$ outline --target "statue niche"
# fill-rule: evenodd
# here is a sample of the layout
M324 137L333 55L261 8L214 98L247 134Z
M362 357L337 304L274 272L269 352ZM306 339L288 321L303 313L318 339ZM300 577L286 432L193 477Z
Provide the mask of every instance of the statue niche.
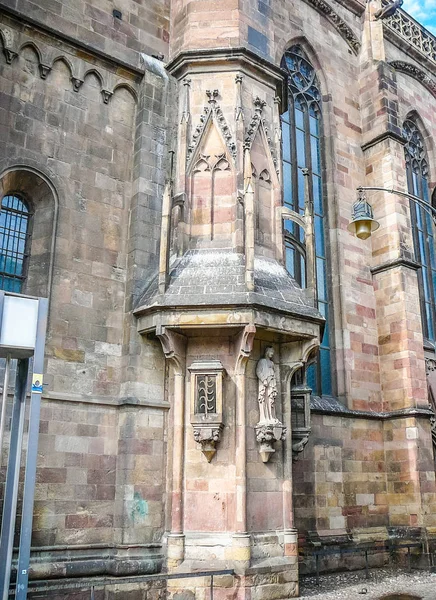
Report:
M258 361L256 369L256 375L258 379L258 400L260 417L258 423L255 428L257 441L261 444L259 452L264 463L268 462L272 454L275 452L274 445L276 441L284 441L286 434L286 428L276 416L275 409L275 403L278 393L275 372L275 365L273 361L274 349L270 346L265 349L264 356Z

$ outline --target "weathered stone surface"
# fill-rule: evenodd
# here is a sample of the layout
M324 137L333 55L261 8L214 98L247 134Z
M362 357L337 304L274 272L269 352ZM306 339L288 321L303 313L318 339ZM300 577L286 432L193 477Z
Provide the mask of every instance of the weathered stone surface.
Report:
M386 542L390 538L414 539L436 528L436 488L421 321L419 277L414 268L409 201L385 192L369 197L381 228L365 243L346 232L356 187L363 184L406 190L402 123L414 117L426 142L430 182L434 182L435 90L436 67L430 56L421 56L414 40L399 41L391 27L372 18L380 2L301 0L123 1L119 7L105 0L0 1L0 179L2 195L17 192L30 202L34 214L25 293L51 297L34 516L32 579L146 574L163 569L236 568L241 578L216 577L217 600L234 597L277 600L298 595L298 548ZM280 61L285 50L298 42L319 76L321 92L325 224L331 314L329 324L334 397L312 398L311 439L293 466L289 440L278 441L268 464L261 463L254 433L258 420L256 363L270 344L276 351L277 417L291 433L290 387L293 370L310 360L318 345L323 321L310 298L284 270L282 188L280 114L286 110ZM220 360L223 366L223 431L209 464L194 440L189 411L190 364L199 360ZM95 597L157 600L165 591L162 582L96 586ZM194 581L178 580L168 589L172 598L208 598L209 577ZM330 558L325 568L363 566L362 557ZM89 598L89 591L57 591L54 583L51 597ZM48 597L35 587L31 598ZM314 569L313 555L302 568Z

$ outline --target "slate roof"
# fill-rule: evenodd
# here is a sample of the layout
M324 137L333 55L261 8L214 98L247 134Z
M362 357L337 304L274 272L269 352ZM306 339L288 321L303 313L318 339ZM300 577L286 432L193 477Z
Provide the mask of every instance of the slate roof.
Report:
M174 264L171 270L168 288L163 296L158 293L158 278L154 277L147 287L134 312L150 309L154 307L198 307L258 305L320 321L324 320L318 310L311 306L304 292L291 277L283 266L274 260L263 257L255 257L255 291L247 292L245 284L245 256L230 250L216 249L188 250L185 255Z

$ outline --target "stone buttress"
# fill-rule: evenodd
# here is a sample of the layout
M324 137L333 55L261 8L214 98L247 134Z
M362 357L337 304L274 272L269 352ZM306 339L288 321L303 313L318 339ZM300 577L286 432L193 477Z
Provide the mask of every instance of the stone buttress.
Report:
M251 593L260 595L265 585L277 599L298 594L297 540L292 507L292 453L290 403L290 378L316 353L324 322L307 290L302 290L286 271L283 259L283 218L294 219L308 231L310 222L282 207L281 181L279 101L276 91L282 88L282 73L244 49L232 51L179 52L167 67L179 84L178 136L175 142L175 170L164 194L159 269L135 308L139 334L159 338L168 364L166 386L170 409L168 468L170 490L167 509L167 568L185 572L194 569L234 568L242 577L241 594L257 582ZM257 364L263 355L273 357L275 417L265 421L259 415ZM170 586L176 592L177 581Z

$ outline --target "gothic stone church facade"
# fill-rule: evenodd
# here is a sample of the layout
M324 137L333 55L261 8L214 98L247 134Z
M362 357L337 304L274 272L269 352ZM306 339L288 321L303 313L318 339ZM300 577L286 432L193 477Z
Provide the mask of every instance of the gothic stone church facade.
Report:
M65 580L84 582L74 599L89 598L89 585L95 580L95 598L146 598L161 594L163 584L140 581L141 574L232 568L238 576L218 579L219 597L285 598L298 595L298 572L311 570L311 559L299 562L298 555L315 547L385 543L391 539L426 540L436 535L436 493L432 430L432 379L436 366L436 261L431 217L406 198L384 192L367 193L381 227L364 241L347 231L358 185L405 190L431 203L436 177L436 39L401 9L388 19L375 19L380 0L49 0L1 0L0 272L2 289L50 298L50 306L33 530L30 597L65 598ZM187 588L203 599L208 580L176 580L167 584L170 595ZM106 578L116 576L120 583L103 586ZM37 591L50 579L50 592Z

